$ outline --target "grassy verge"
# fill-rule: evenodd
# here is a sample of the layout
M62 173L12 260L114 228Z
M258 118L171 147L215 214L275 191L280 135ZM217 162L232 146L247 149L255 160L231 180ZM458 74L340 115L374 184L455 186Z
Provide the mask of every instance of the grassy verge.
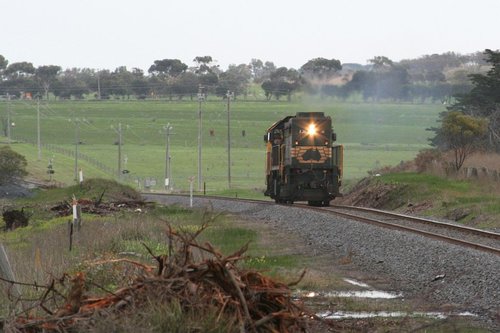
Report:
M469 225L482 228L500 229L500 184L495 182L471 181L445 178L438 176L421 173L409 173L400 173L386 174L379 177L374 177L362 187L361 191L369 189L374 192L387 186L392 186L391 190L385 195L384 204L378 208L387 209L394 209L405 212L411 212L426 216L433 216L451 219ZM349 196L355 196L360 194L353 192ZM365 205L371 205L368 201Z

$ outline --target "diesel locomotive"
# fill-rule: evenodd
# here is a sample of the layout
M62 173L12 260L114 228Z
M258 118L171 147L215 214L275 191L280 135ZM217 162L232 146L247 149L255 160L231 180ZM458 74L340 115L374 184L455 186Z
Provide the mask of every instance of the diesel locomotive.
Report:
M288 116L278 121L271 126L264 137L266 144L266 190L264 194L271 197L277 203L286 203L291 204L295 201L307 201L310 206L328 206L335 197L341 196L340 189L342 179L343 157L343 146L333 144L336 140L336 135L333 130L331 117L325 115L321 112L299 112L294 116Z

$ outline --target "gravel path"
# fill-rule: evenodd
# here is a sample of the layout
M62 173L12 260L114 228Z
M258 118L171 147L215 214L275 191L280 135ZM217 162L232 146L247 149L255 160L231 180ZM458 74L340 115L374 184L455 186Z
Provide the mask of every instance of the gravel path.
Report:
M332 216L325 213L308 211L291 206L273 205L262 205L221 200L210 200L194 197L194 207L203 207L211 203L215 211L225 211L238 214L245 218L266 222L280 232L298 235L313 248L318 255L327 254L332 256L332 265L337 265L337 260L350 254L352 262L360 270L367 274L381 275L390 278L392 289L403 292L405 297L414 298L444 307L449 306L458 310L469 311L478 315L494 327L500 329L500 257L415 235L369 225ZM163 203L187 205L190 199L184 197L169 197L145 196L149 201L154 199Z

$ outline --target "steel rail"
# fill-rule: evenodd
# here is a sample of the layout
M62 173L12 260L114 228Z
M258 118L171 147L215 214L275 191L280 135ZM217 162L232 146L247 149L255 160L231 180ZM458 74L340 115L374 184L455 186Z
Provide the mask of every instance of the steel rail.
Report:
M449 223L439 222L411 216L362 207L348 206L315 207L302 204L295 204L294 207L316 211L341 216L353 220L395 230L414 233L430 238L494 254L500 255L500 249L489 246L463 240L401 225L353 214L338 211L338 209L348 209L360 211L365 211L393 217L396 217L401 220L407 220L444 227L449 227L460 231L497 239L500 238L500 234L467 227L457 226ZM277 205L271 201L252 199L235 198L227 197L197 195L193 197L199 198L236 201L270 205ZM142 193L143 195L164 196L174 196L189 197L189 195L170 194L160 193ZM282 206L290 206L283 204L278 204Z
M302 208L315 210L337 215L353 220L395 230L404 231L422 235L434 239L439 240L458 245L471 248L485 252L492 253L500 256L500 249L485 245L467 241L460 239L439 234L401 225L363 216L341 212L335 209L335 207L312 207L304 205L296 205ZM466 227L460 231L464 231L469 232L469 229L478 230L476 229ZM398 214L400 219L404 219L407 215ZM497 234L488 232L488 237L492 236L489 234L499 235ZM432 220L425 220L432 224ZM359 207L350 206L354 209ZM443 226L444 222L438 225ZM360 209L361 212L364 209ZM445 225L448 226L447 222Z
M363 211L391 217L410 221L434 226L438 226L459 231L465 232L483 237L491 238L496 240L500 240L500 234L493 232L465 226L458 225L450 223L444 222L418 217L397 213L371 208L363 207L340 205L333 205L329 207L335 208L352 210L357 211Z

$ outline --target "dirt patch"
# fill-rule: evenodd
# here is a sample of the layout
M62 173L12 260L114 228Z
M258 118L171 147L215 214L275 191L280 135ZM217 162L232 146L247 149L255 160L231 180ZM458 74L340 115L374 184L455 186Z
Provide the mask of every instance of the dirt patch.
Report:
M383 209L394 209L402 206L406 204L401 198L400 193L405 192L406 185L385 184L374 181L372 178L365 178L357 183L351 191L340 198L335 199L335 204L358 206Z
M417 214L433 208L434 204L430 201L422 201L424 202L414 203L408 203L407 207L402 211L405 214Z
M448 213L444 216L448 219L455 221L459 221L470 215L473 212L469 209L463 208L457 208L447 212Z
M110 202L98 202L86 199L81 199L76 202L80 206L83 213L93 214L102 216L114 213L120 211L130 211L141 212L148 205L143 201L132 201ZM60 217L64 216L68 216L72 215L73 211L73 204L67 201L65 201L57 204L50 208L50 210Z

